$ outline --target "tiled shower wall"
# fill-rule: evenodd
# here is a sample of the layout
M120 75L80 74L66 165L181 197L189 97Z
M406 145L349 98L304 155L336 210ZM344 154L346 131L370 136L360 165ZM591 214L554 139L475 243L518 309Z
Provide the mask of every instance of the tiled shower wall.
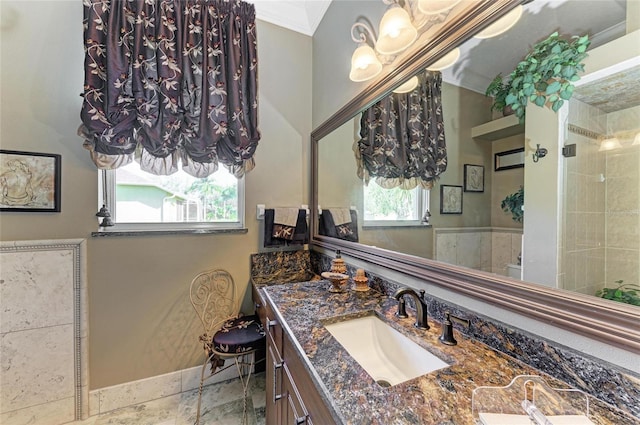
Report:
M623 150L606 152L606 206L605 210L606 234L606 268L605 281L609 287L613 286L617 280L624 280L624 283L638 284L640 280L639 272L640 266L640 145L633 145L634 137L638 137L640 143L640 105L627 109L607 114L607 134L617 134L623 144Z
M0 422L4 425L40 424L57 425L88 417L88 406L87 291L85 275L85 249L83 240L1 242L0 247L0 383Z
M439 261L503 275L507 274L506 268L507 264L517 264L522 245L522 229L493 228L488 227L486 228L452 228L434 229L434 247L435 259Z
M640 200L639 196L640 170L640 146L633 146L633 134L627 131L637 127L640 120L640 106L606 114L600 109L572 99L569 110L569 128L567 144L576 144L576 157L565 158L564 214L561 249L560 285L565 289L591 295L604 286L613 286L617 280L637 284L640 255ZM600 152L600 139L610 135L618 135L622 145L620 149Z

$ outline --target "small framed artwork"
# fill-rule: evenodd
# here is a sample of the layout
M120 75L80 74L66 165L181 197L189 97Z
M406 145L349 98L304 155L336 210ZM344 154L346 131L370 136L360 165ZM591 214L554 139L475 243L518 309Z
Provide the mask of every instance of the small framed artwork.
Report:
M484 166L468 164L464 164L464 192L484 192Z
M455 185L440 185L440 214L462 214L462 205L463 187Z
M4 150L0 150L0 211L33 212L61 212L61 156L57 154L51 154Z
M511 169L524 167L524 158L525 160L524 148L518 148L511 150L497 153L494 155L495 167L495 171L499 171Z

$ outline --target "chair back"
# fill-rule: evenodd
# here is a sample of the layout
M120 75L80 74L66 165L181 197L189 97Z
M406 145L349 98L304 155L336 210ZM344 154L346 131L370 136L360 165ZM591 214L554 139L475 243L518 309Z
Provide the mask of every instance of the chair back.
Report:
M199 273L192 281L190 287L190 300L192 305L200 319L207 334L211 335L220 328L223 322L237 315L239 310L235 300L235 285L232 277L227 271L220 269L216 269Z

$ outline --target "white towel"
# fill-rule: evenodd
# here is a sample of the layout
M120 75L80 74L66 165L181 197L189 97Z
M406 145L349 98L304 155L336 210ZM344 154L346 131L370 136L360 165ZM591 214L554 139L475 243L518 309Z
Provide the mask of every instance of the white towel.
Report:
M278 224L293 227L295 227L297 223L299 208L274 208L274 224Z
M333 218L334 224L338 226L345 224L351 223L351 216L350 209L346 208L330 208L329 210Z

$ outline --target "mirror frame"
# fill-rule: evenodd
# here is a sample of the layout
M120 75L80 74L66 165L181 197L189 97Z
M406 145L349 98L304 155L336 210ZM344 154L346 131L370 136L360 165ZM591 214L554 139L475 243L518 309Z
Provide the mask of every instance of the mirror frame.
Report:
M311 234L310 248L321 248L329 250L340 250L345 255L381 266L496 306L605 343L622 348L636 354L640 353L640 331L638 307L606 300L596 297L521 281L406 254L324 236L318 235L318 144L321 139L371 105L385 96L396 86L442 56L452 48L460 44L519 4L525 4L531 0L507 0L485 1L473 5L465 12L446 23L438 34L424 46L401 61L396 68L375 80L343 107L311 133Z

